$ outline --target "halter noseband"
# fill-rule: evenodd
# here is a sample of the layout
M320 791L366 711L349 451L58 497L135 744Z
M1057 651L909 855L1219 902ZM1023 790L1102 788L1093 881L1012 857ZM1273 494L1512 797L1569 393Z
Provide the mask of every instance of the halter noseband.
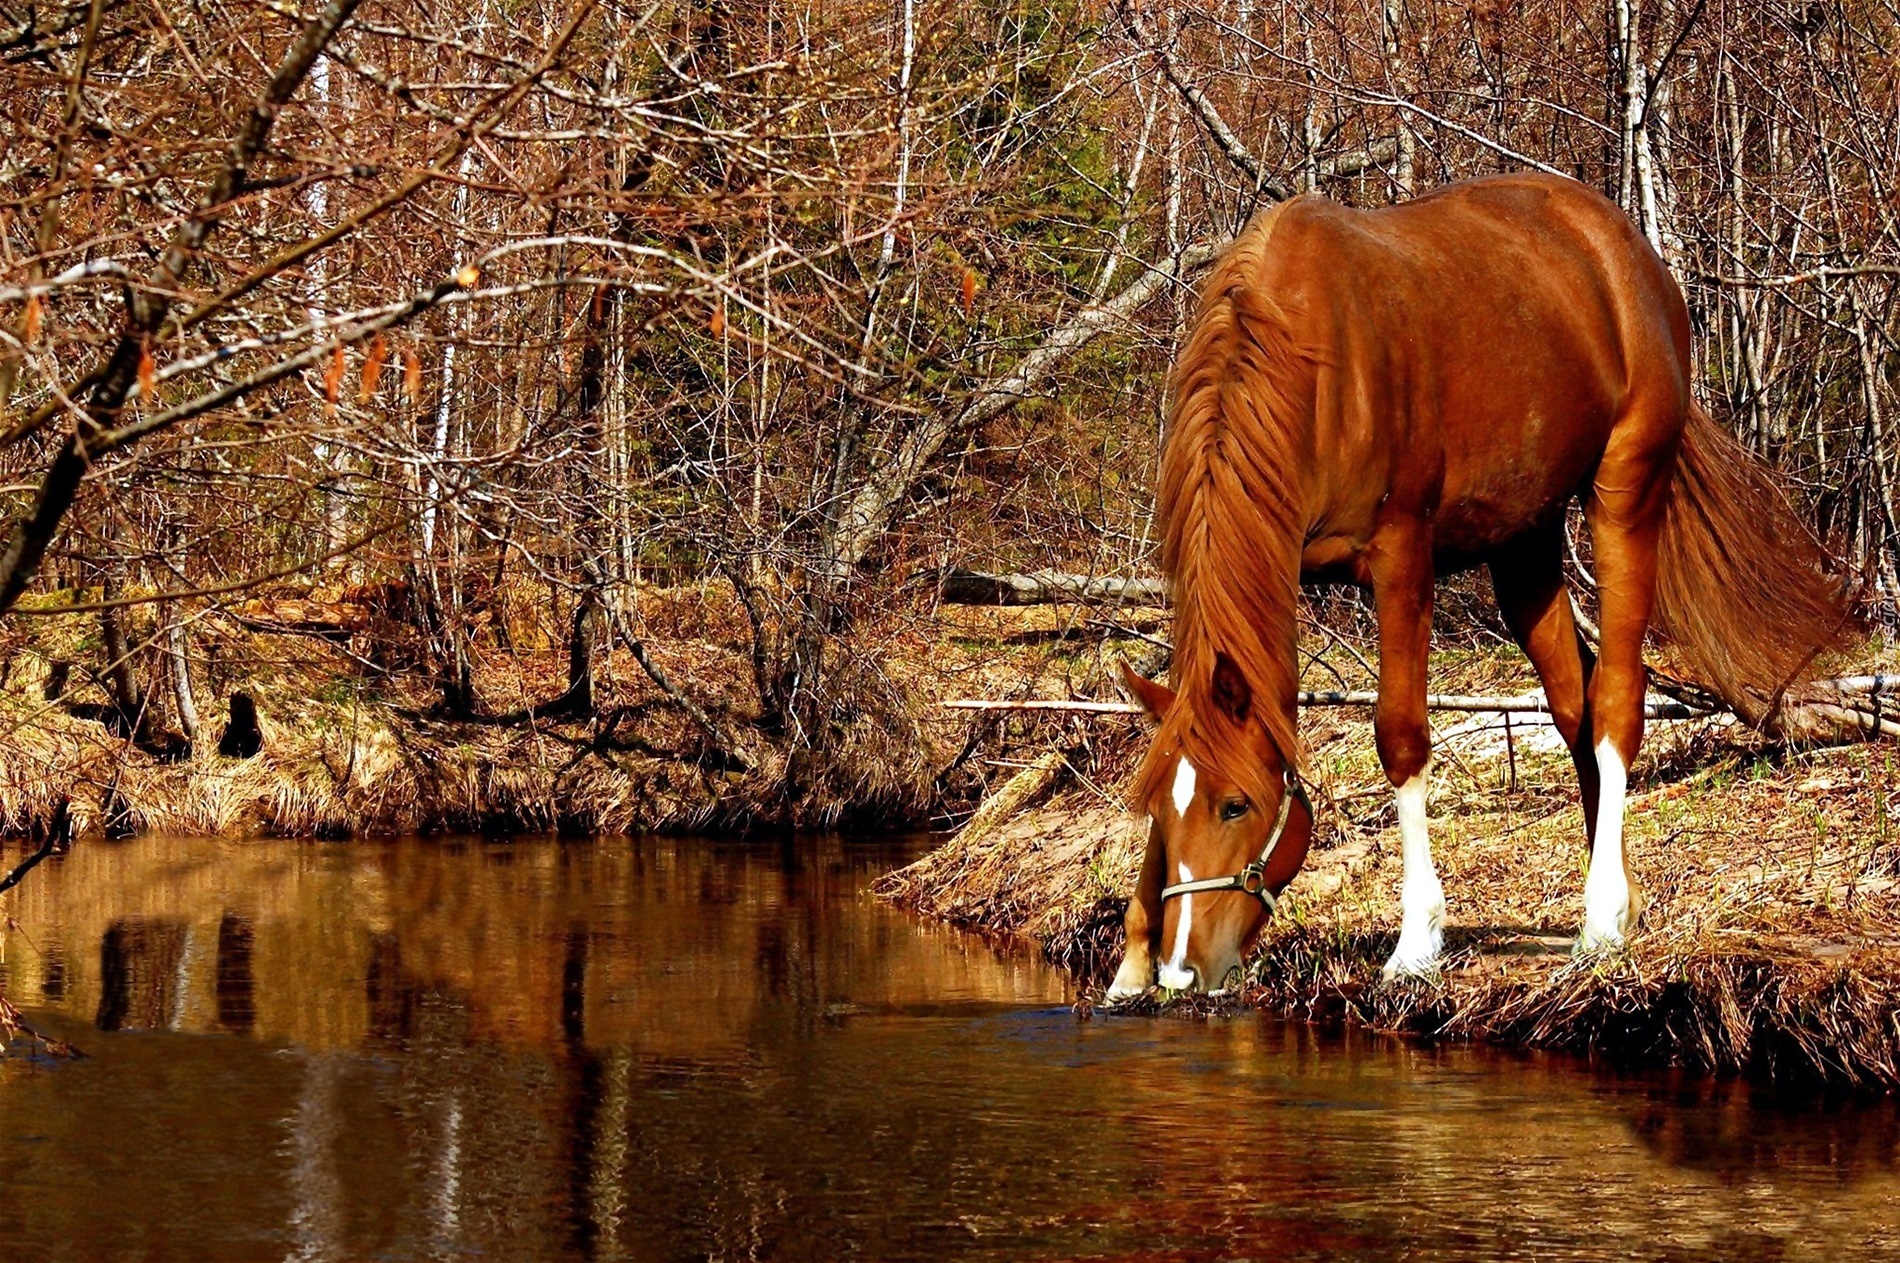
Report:
M1283 836L1290 817L1291 805L1296 798L1311 812L1310 800L1299 777L1289 767L1285 774L1285 791L1273 826L1259 855L1236 874L1224 877L1198 879L1165 887L1160 894L1163 901L1178 896L1204 892L1237 890L1259 899L1270 917L1276 912L1277 898L1267 887L1265 878L1267 866Z

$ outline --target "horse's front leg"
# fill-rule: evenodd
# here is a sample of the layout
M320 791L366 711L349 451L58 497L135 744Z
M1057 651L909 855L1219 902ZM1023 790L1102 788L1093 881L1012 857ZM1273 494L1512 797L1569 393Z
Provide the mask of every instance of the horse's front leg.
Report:
M1430 854L1426 807L1431 745L1426 703L1426 676L1434 576L1428 532L1422 525L1389 525L1376 533L1366 556L1374 593L1380 642L1379 699L1375 719L1375 737L1382 766L1394 787L1404 867L1401 894L1403 918L1398 944L1385 966L1386 977L1428 976L1438 971L1446 900Z
M1163 857L1159 828L1151 823L1148 840L1138 881L1124 917L1125 949L1123 961L1105 996L1109 1004L1143 995L1155 982L1155 958L1161 926L1161 892L1163 888Z

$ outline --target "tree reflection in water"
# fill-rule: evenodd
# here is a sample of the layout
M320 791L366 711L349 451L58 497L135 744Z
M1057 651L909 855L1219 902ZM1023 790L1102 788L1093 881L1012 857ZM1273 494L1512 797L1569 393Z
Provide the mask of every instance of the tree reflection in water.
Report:
M1248 1018L1216 1022L1076 1021L1064 982L1037 962L870 903L862 886L917 844L800 837L791 841L409 842L339 846L148 839L78 847L0 904L26 928L3 957L7 994L81 1042L90 1057L72 1065L0 1064L0 1147L11 1159L0 1237L22 1257L194 1259L440 1257L472 1253L540 1259L935 1257L1496 1254L1531 1242L1544 1258L1590 1257L1612 1238L1626 1257L1873 1257L1894 1246L1896 1114L1891 1106L1769 1102L1744 1087L1663 1076L1612 1079L1561 1059L1415 1047Z
M250 922L242 916L226 913L220 917L218 925L215 988L218 1025L229 1032L244 1033L252 1029L256 1020L255 981L252 963L254 935Z

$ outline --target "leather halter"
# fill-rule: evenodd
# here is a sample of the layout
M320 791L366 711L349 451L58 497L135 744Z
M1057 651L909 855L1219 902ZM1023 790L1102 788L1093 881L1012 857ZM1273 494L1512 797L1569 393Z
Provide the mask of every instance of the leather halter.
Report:
M1283 836L1290 817L1291 806L1296 797L1311 812L1311 802L1299 777L1289 768L1285 774L1285 791L1273 826L1259 855L1242 868L1240 872L1229 876L1193 880L1165 887L1160 894L1162 900L1193 893L1217 891L1239 891L1259 899L1271 917L1277 908L1277 898L1266 884L1266 868Z

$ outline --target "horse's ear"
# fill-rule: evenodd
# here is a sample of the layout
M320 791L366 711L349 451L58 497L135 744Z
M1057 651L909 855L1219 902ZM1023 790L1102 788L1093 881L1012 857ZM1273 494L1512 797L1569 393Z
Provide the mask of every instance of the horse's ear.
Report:
M1176 696L1173 690L1140 675L1124 660L1120 665L1125 686L1130 694L1157 723L1164 719Z
M1250 713L1252 701L1252 690L1241 670L1226 653L1217 651L1212 680L1212 699L1216 707L1236 724L1244 723Z

